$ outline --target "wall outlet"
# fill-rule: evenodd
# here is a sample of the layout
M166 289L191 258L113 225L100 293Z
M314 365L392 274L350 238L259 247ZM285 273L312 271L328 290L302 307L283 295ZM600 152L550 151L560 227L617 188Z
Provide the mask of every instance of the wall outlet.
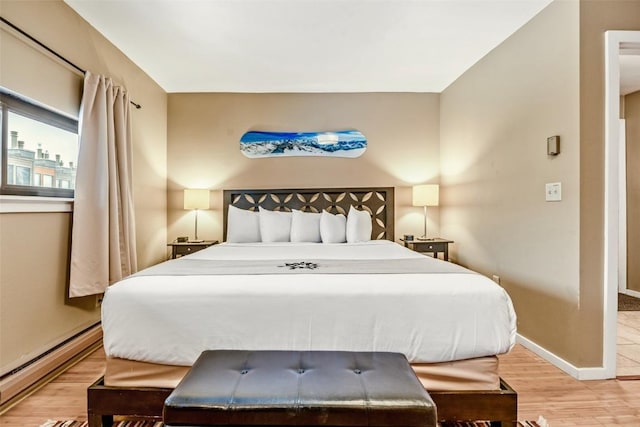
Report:
M545 201L562 201L562 190L560 181L555 183L549 183L545 184Z
M492 280L498 284L500 284L500 277L497 275L492 275Z

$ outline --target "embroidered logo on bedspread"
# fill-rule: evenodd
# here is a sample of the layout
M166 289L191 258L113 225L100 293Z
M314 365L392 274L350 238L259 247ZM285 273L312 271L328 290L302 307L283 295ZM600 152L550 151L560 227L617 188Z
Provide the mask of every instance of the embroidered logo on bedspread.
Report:
M277 267L286 267L290 270L303 269L308 269L312 270L318 268L318 264L309 262L295 262L291 263L285 263L285 265L281 265Z

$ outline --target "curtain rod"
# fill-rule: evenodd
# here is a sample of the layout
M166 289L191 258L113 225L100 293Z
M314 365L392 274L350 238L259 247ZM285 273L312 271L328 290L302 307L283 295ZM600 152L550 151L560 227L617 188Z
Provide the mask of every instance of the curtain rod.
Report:
M7 25L42 48L70 66L81 73L86 75L86 71L44 44L27 33L12 23L7 20L4 17L0 17L0 21ZM130 103L137 109L141 109L143 107L141 105L131 100L130 99Z

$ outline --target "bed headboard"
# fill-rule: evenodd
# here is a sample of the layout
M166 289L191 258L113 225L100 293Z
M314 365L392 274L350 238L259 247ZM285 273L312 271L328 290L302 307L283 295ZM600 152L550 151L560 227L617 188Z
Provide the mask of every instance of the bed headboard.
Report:
M382 187L358 188L325 188L303 189L257 189L224 190L223 231L223 237L226 242L228 205L232 205L241 209L256 210L261 206L266 209L277 211L290 211L294 209L309 212L319 212L325 210L331 213L341 213L347 215L351 205L358 209L369 211L372 217L372 239L381 239L394 240L394 187Z

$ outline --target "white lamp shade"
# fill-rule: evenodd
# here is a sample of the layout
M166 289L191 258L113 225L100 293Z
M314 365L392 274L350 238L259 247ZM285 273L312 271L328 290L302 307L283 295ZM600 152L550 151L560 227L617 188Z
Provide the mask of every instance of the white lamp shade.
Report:
M427 184L421 185L413 186L413 206L439 206L439 185L435 184Z
M195 209L209 209L210 205L210 191L206 189L184 189L184 210Z

